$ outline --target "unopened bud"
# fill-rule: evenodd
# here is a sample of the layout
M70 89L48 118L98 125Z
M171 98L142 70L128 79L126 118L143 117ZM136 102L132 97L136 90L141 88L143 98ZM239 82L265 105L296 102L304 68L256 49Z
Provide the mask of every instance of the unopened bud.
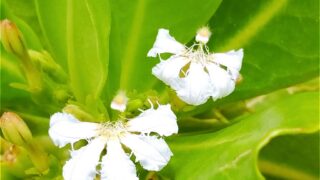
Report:
M7 51L12 53L20 57L26 56L27 52L26 48L23 42L22 36L16 25L10 21L6 19L1 21L1 41L3 45L3 46Z
M16 145L22 146L27 152L36 169L40 172L42 173L48 169L48 159L47 155L44 151L41 146L40 146L33 140L31 132L28 127L25 123L17 114L10 112L6 112L1 116L0 121L0 126L2 130L2 132L6 140ZM7 158L11 158L11 161L15 160L14 157L8 156L12 154L8 154Z
M25 146L30 143L32 139L32 135L30 130L26 124L17 114L10 112L6 112L1 116L0 121L0 126L3 134L6 139L7 140L12 143L15 144L23 146Z
M1 161L9 164L14 164L17 160L18 149L17 146L13 145L9 147L10 148L5 149L4 154L3 152L2 157Z
M67 75L64 71L59 64L57 64L48 52L44 51L40 52L32 50L28 50L28 54L29 54L31 59L36 65L40 66L42 70L48 74L54 81L59 82L63 82L61 83L67 82Z
M4 48L9 52L10 52L17 56L21 60L22 66L23 69L26 77L29 84L29 91L37 93L41 91L42 87L42 85L40 73L38 69L32 63L30 58L26 47L24 43L23 38L21 33L15 24L10 21L6 19L1 21L0 22L0 26L1 36L0 38Z
M115 110L117 110L121 112L123 112L127 109L126 108L128 101L128 99L124 91L119 91L118 93L113 99L111 103L111 108Z
M212 34L209 28L210 27L204 27L200 28L197 32L196 39L197 42L200 42L206 44L208 42L211 35Z

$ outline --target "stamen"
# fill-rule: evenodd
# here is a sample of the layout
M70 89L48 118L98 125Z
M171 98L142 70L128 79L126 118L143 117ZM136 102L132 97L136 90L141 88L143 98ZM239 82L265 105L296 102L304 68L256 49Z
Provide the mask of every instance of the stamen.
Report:
M150 104L152 109L154 109L154 107L152 102L148 97L148 101Z
M102 123L100 127L97 131L98 131L99 136L102 136L108 139L113 138L118 138L123 135L123 134L127 132L125 125L122 121L117 121L119 122L111 123L113 122L108 122Z

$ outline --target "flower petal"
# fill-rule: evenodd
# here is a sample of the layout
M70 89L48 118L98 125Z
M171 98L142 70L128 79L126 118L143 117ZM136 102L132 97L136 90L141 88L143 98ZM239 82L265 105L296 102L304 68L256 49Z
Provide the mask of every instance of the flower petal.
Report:
M234 51L234 50L224 53L218 53L212 54L213 57L213 61L219 64L226 66L231 73L234 80L238 79L237 78L242 65L243 53L243 49L239 49L238 51Z
M166 105L161 105L156 109L151 108L141 113L139 116L128 121L128 130L132 132L139 132L146 133L155 132L162 136L162 135L167 136L169 136L173 134L178 132L178 127L176 117L174 113L172 112L170 104Z
M152 74L155 75L155 76L166 84L170 86L174 89L178 88L182 85L180 85L181 79L179 76L181 69L189 62L186 58L180 57L172 57L166 60L163 60L154 67L152 69Z
M182 44L178 42L170 35L168 30L164 29L159 29L157 37L155 42L153 45L152 49L150 50L149 51L147 55L149 57L156 57L158 54L163 53L167 53L178 54L185 50L185 46Z
M186 77L182 79L183 81L183 86L180 87L182 88L177 89L177 94L180 99L189 104L195 105L199 105L205 103L208 99L212 93L213 89L212 85L211 85L209 76L207 72L205 72L204 67L200 64L192 62L189 69Z
M158 139L157 137L153 136L145 136L141 135L127 134L127 135L121 138L121 142L129 148L131 149L134 154L136 158L136 161L139 161L141 165L142 165L144 169L152 171L158 171L162 169L168 162L169 161L171 156L173 155L165 141L161 138Z
M75 142L81 139L87 139L96 136L96 130L99 126L99 124L87 122L81 122L71 115L66 113L56 113L50 117L50 123L49 134L55 145L62 147L69 143L73 144Z
M105 142L106 141L101 138L97 138L92 140L89 144L77 150L71 152L71 160L67 161L63 168L63 176L65 180L87 180L94 179L96 175L96 167L100 158L100 155L105 146Z
M138 180L138 178L136 175L136 169L134 163L130 160L129 156L125 153L120 144L119 140L109 140L107 143L107 154L102 158L102 162L101 179L104 180Z
M217 65L212 63L211 63L206 66L206 67L209 73L211 81L214 87L214 90L212 94L211 95L214 101L215 100L224 97L230 94L234 90L235 86L235 82L232 78L232 77L228 72Z

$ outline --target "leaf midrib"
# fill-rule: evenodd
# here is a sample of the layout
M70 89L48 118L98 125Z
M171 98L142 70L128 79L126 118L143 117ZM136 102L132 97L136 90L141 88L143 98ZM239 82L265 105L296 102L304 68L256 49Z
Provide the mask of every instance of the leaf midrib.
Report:
M120 88L123 89L128 89L129 79L131 72L134 68L134 62L133 64L137 51L138 46L138 41L141 34L141 30L144 19L145 11L146 1L143 0L139 0L133 17L132 23L132 27L128 37L129 37L126 47L124 49L124 53L123 57L121 61L122 63L122 70L120 80Z
M217 52L220 51L224 51L232 49L237 49L243 47L261 30L282 8L287 4L288 0L273 0L268 3L265 7L258 11L256 15L246 24L242 27L244 28L238 30L238 33L228 39L224 45L220 46L217 50Z

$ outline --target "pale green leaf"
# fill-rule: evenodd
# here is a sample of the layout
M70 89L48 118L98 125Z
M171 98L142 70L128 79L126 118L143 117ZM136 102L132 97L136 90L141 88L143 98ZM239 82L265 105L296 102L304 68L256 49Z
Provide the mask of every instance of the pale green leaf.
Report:
M52 49L58 62L64 62L63 65L67 62L71 83L72 89L78 101L84 103L89 99L96 99L100 97L107 77L109 39L110 21L110 9L108 1L100 1L96 0L92 1L87 0L75 1L44 1L40 0L36 2L40 22Z

